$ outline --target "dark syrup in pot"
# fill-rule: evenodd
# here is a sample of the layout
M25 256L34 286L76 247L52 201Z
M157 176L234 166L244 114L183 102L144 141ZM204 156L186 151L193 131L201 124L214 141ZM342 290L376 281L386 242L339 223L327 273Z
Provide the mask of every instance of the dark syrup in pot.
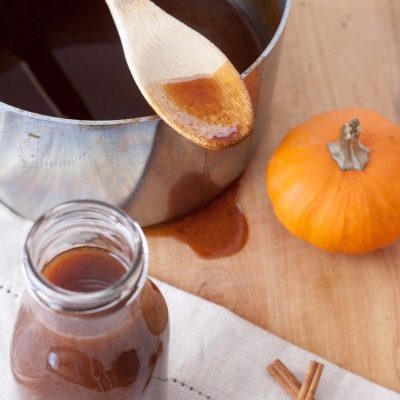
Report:
M0 101L26 110L49 115L80 119L97 119L102 120L137 117L154 114L135 85L125 61L117 32L105 2L100 0L15 0L0 3ZM247 16L235 6L234 1L222 0L154 0L162 8L209 38L228 56L238 70L242 72L255 61L275 30L268 28L262 40Z

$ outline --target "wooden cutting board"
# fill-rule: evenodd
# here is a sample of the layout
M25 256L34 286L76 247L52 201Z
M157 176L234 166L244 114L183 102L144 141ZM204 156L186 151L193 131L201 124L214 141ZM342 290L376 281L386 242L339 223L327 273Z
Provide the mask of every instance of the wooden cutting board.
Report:
M275 219L265 189L265 166L272 151L288 129L315 114L332 109L358 106L372 108L400 124L400 1L396 0L294 0L292 13L284 40L280 65L274 96L271 119L265 133L265 140L243 176L238 199L250 225L249 239L244 249L234 256L213 260L201 259L182 243L170 238L150 238L151 272L153 276L224 306L248 320L291 342L316 353L341 366L387 387L400 391L400 243L390 248L367 256L357 257L328 254L314 248L289 234Z

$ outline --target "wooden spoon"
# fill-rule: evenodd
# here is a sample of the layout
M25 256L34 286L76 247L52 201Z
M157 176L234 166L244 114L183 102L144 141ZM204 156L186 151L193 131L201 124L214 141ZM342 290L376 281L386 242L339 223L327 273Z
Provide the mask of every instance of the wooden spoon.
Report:
M144 97L163 120L182 135L193 142L210 149L219 149L229 147L245 139L251 133L254 117L251 101L245 85L237 71L223 53L214 45L200 34L165 12L149 0L106 0L118 29L127 62L134 78Z

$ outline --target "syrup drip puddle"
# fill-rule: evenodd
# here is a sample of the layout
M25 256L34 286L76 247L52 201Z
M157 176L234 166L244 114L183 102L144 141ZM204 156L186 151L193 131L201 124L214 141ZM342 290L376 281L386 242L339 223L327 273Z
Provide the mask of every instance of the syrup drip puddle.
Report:
M237 202L237 196L239 188L239 183L235 183L207 205L200 209L192 213L172 221L151 227L145 228L146 235L152 237L173 237L182 242L187 244L192 250L202 258L213 259L225 257L233 255L242 250L247 242L249 230L247 220L240 208Z

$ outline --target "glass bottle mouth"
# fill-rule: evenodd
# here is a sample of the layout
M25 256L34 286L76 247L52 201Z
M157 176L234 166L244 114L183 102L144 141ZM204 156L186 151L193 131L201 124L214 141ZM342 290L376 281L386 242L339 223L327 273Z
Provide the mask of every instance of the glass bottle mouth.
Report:
M146 239L140 226L135 222L122 210L102 202L87 200L80 200L63 203L53 208L40 217L34 224L28 234L23 251L23 267L30 293L38 300L55 311L71 312L83 314L97 313L117 306L133 300L137 297L144 285L148 274L148 249ZM78 292L67 290L53 284L44 277L42 273L44 267L58 255L65 251L82 246L102 249L117 257L126 268L126 273L118 280L107 288L93 292Z

